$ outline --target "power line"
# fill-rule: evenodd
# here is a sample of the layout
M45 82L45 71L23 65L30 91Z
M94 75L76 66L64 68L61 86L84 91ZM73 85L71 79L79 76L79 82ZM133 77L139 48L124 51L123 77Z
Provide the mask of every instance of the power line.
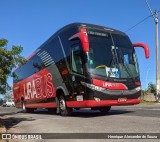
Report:
M125 31L126 32L127 32L134 28L145 21L146 20L154 15L156 14L154 14L149 16L148 16L133 26ZM160 12L159 10L158 13Z
M132 29L146 20L151 17L153 16L152 15L148 16L133 26L124 32L127 32L131 30Z

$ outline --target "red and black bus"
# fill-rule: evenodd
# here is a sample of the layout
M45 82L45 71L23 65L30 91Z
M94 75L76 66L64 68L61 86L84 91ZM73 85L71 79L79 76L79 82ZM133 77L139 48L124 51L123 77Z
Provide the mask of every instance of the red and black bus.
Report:
M149 58L149 49L144 43L138 43L132 44L128 36L122 32L114 29L96 25L81 23L74 23L64 27L58 31L52 36L34 52L31 54L26 63L15 70L16 77L14 77L14 82L13 86L14 92L14 100L17 108L22 108L24 111L31 112L35 109L40 108L46 108L51 109L56 108L57 112L64 116L72 113L72 109L87 108L97 109L104 113L110 110L111 106L126 105L132 105L140 103L141 86L138 63L134 47L141 47L144 49L146 58Z

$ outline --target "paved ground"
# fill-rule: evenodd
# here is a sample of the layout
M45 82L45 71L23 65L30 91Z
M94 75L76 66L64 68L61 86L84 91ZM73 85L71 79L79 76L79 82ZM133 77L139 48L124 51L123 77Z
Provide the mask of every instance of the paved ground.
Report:
M160 104L156 105L142 105L117 107L113 107L111 111L107 115L103 116L97 111L84 110L74 111L73 115L69 117L62 117L58 115L54 114L49 114L45 109L37 111L33 114L23 113L19 110L13 107L11 108L0 108L0 117L5 120L5 124L7 128L8 133L14 132L31 133L160 133ZM78 142L79 141L116 141L114 140L102 140L104 139L98 140L77 140L64 140L68 142L74 141ZM136 141L138 140L127 140L121 139L120 141ZM158 140L140 140L137 141L156 141ZM54 140L57 141L64 141L62 140ZM54 141L53 139L49 141Z

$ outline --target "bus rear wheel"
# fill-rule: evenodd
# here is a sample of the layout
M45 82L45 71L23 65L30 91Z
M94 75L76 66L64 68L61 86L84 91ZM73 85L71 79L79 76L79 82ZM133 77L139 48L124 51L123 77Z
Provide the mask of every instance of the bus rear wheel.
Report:
M99 110L101 113L101 114L105 114L104 115L108 113L110 111L111 107L112 106L108 106L106 107L100 107Z
M68 108L66 105L66 103L65 99L63 95L62 94L59 98L59 107L61 116L68 116L72 114L72 108Z

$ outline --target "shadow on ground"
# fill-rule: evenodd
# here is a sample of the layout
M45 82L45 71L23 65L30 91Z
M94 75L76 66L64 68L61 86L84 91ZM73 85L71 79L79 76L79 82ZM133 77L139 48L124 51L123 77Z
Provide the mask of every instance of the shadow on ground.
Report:
M117 115L132 113L136 112L135 111L121 110L123 109L119 110L111 110L107 113L106 114L102 114L97 110L84 109L76 110L74 108L72 115L68 117L81 117L85 118L96 117L104 116ZM48 112L47 109L42 109L44 110L38 109L40 110L36 110L34 113L34 114L38 114L51 115L58 115L55 111L51 112Z
M120 110L110 110L108 113L104 114L101 113L97 110L91 110L93 111L89 110L81 110L77 111L78 110L74 111L74 114L73 112L72 117L82 117L86 118L93 117L108 116L113 115L118 115L132 113L135 111Z
M2 118L2 120L7 130L11 128L16 127L17 124L23 121L33 121L36 119L28 118L21 118L17 117L19 118L15 117L10 117L8 118Z
M57 115L55 111L49 111L46 109L38 109L37 111L36 109L34 113L30 113L27 118L22 117L24 116L22 115L27 114L28 113L25 113L23 114L22 111L11 112L0 114L1 118L0 118L3 122L7 130L11 129L9 128L14 128L18 127L16 125L21 122L26 121L34 121L33 116L36 115L55 115L55 116ZM103 115L97 110L83 109L79 109L81 110L73 110L73 112L71 116L68 117L77 117L88 118L105 116L118 115L128 114L131 113L131 114L135 112L134 111L122 110L123 109L119 110L111 110L107 113L104 115L103 113ZM15 117L17 116L14 114L20 114L20 116ZM57 116L60 117L62 116Z

